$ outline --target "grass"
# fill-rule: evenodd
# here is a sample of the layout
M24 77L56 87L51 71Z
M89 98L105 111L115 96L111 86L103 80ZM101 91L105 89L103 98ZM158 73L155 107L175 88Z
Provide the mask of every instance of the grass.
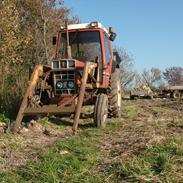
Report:
M0 113L0 123L7 123L9 119L6 117L4 113Z
M170 127L179 128L181 128L179 129L183 128L183 120L182 116L178 116L180 117L176 119L167 125Z
M6 133L6 134L3 135L5 136L1 136L0 141L1 145L3 145L4 143L4 147L6 143L6 146L8 146L7 149L10 148L11 148L11 151L16 152L18 152L25 148L26 145L24 144L23 139L22 137L17 135L17 136L14 135L10 133Z
M88 138L93 133L89 129L88 135L86 131L82 134L73 137L63 141L58 142L49 148L43 149L39 149L39 157L38 161L30 163L29 166L24 166L17 170L9 172L4 173L0 173L0 182L15 182L19 183L20 182L97 182L98 178L97 171L95 176L93 173L96 171L93 168L97 161L98 156L100 153L97 148L98 141L95 139L92 140Z
M103 175L97 171L97 166L100 161L102 154L102 150L100 151L100 139L103 134L107 134L111 132L120 127L121 124L111 119L110 123L106 129L98 129L94 128L86 129L79 133L78 135L67 138L69 139L59 141L50 147L43 149L32 149L37 151L38 156L38 160L31 162L27 165L11 171L7 172L0 173L0 182L12 182L16 183L27 182L79 182L100 182L104 179ZM47 126L47 121L42 121L45 122Z
M66 126L61 124L63 123L62 122L64 119L65 121L63 122L69 125L71 120L69 118L69 120L64 118L63 117L61 122L61 119L59 118L57 118L53 116L50 116L52 117L48 119L46 118L45 118L38 120L40 124L41 124L45 127L48 127L53 129L57 129L61 130L66 128Z
M161 183L159 182L174 183L183 182L183 151L182 118L177 121L173 122L169 125L166 120L155 121L158 116L149 121L147 120L147 116L151 115L155 112L160 113L160 117L168 118L171 112L176 112L174 111L153 107L147 110L133 106L127 106L125 109L125 118L119 119L108 119L109 123L105 129L87 128L80 129L80 132L75 136L68 137L63 140L59 140L54 144L43 149L42 148L32 149L32 151L36 151L38 155L37 160L30 162L26 165L10 171L0 173L0 182L12 182L16 183L31 182L35 183L44 182L51 182L88 183L93 182L98 183L102 182L107 183L130 182L135 183ZM45 119L40 122L45 126L54 125L47 123L49 122ZM134 122L139 115L141 119L138 123ZM163 138L155 141L152 139L159 136ZM19 150L20 146L16 146L13 148ZM62 130L63 127L57 127ZM143 147L137 146L141 144ZM144 113L147 115L140 115ZM128 156L122 156L126 154Z
M154 145L153 146L148 148L143 152L139 155L133 155L127 159L123 162L112 163L109 169L108 168L108 173L114 174L114 178L116 182L123 180L130 182L183 182L183 166L182 168L183 162L183 150L182 139L176 138L178 139L169 139L164 142L160 144Z
M38 160L30 163L26 166L20 167L19 169L8 172L0 173L0 182L15 182L13 183L34 182L38 183L45 182L85 182L119 182L123 180L127 182L183 182L183 177L181 172L183 172L183 148L182 139L178 137L167 139L160 143L151 145L137 155L133 154L124 161L112 161L105 167L104 171L101 171L100 166L104 166L102 159L106 151L100 148L101 144L101 136L113 131L122 125L117 122L112 121L105 130L95 129L88 129L83 131L79 134L62 141L59 141L50 147L43 149L36 149L39 155Z
M152 110L152 112L159 113L170 113L171 111L171 110L164 108L158 107L154 107L150 110Z
M129 106L128 108L127 106L125 112L127 117L131 119L133 119L138 116L138 115L142 113L142 111L138 108L134 106Z

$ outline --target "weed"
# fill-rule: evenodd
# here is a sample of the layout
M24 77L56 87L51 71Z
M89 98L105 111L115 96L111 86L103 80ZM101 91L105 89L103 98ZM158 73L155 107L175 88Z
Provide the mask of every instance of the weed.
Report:
M8 118L6 117L4 113L0 113L0 124L2 122L3 123L7 123L8 122Z

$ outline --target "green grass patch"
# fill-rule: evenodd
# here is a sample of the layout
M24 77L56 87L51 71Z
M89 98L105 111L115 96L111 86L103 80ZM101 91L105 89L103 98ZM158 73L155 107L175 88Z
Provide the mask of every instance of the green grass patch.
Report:
M113 131L118 128L120 123L111 119L108 124L106 129L90 128L84 130L77 135L68 138L57 142L50 147L44 149L40 148L33 149L33 151L36 151L38 155L37 161L30 162L26 165L14 170L8 172L0 173L0 182L12 182L16 183L27 182L33 182L37 183L46 182L76 182L80 183L85 182L100 182L104 179L103 174L97 171L99 162L102 155L102 151L100 151L100 147L102 135L107 134ZM46 126L48 122L46 120L41 122Z
M4 173L0 173L0 182L14 182L18 183L23 182L83 182L98 182L99 178L97 174L98 173L94 174L95 170L94 168L96 164L99 155L99 151L97 147L98 141L95 139L88 138L93 134L92 130L84 131L86 132L79 134L81 135L74 136L66 140L58 142L49 148L41 149L37 150L39 154L38 160L18 169L14 171Z
M125 113L127 117L131 119L136 118L140 113L141 115L142 111L140 108L129 106L131 107L126 107L125 109Z
M110 119L106 119L108 120L107 123L107 128L103 129L103 131L108 132L110 132L112 129L112 131L120 128L123 127L124 123L124 121L123 121L119 118L112 118Z
M6 144L7 148L7 149L11 149L12 153L19 152L25 148L26 144L25 145L24 140L21 136L12 134L13 133L7 133L3 134L3 136L0 136L0 143L4 144L4 147Z
M39 123L45 127L48 127L54 129L62 130L68 128L66 127L70 128L72 125L72 119L64 117L60 118L60 117L51 116L48 118L43 118L38 120Z
M160 107L153 107L152 110L152 112L159 113L170 113L171 111L172 110Z
M0 123L7 123L9 119L6 117L4 113L0 113Z

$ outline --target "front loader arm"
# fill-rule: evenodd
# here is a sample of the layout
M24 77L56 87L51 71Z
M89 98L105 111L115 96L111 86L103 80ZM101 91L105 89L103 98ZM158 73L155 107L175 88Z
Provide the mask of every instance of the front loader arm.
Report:
M34 70L32 74L30 79L28 88L27 89L22 102L17 116L16 119L15 123L12 128L11 130L13 133L17 133L20 129L22 120L24 116L24 112L28 105L28 98L32 96L33 96L37 82L38 82L39 78L43 73L43 65L37 65Z
M90 62L86 62L85 65L82 78L81 81L81 85L78 98L76 107L74 120L73 127L73 132L76 133L79 121L81 110L83 103L84 96L86 88L88 77L88 76L93 70L94 69L98 66L96 65L98 64Z

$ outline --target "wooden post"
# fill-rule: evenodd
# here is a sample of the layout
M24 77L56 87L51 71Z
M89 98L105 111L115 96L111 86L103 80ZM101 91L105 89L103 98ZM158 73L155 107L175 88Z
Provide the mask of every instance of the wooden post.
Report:
M30 79L28 88L27 89L22 102L17 116L16 119L15 123L11 130L13 133L17 133L19 131L21 124L24 114L24 112L27 106L28 102L28 97L32 96L34 92L36 85L40 76L42 75L43 71L43 66L41 65L37 65L34 70L32 76L31 74L31 79Z
M80 90L78 100L76 107L74 122L73 127L73 132L76 133L77 129L80 116L82 104L83 104L84 95L87 81L88 77L90 62L86 62L85 65L83 75L82 77Z

